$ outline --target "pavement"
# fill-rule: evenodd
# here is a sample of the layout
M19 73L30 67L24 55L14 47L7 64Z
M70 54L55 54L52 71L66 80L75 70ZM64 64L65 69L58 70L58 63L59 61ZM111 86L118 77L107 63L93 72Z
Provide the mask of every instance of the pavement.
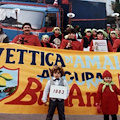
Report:
M46 114L42 115L44 114L5 114L1 113L0 116L0 120L45 120L46 116ZM66 115L66 120L103 120L103 116L101 115ZM58 120L58 115L54 115L53 120ZM118 115L118 120L120 120L120 115Z

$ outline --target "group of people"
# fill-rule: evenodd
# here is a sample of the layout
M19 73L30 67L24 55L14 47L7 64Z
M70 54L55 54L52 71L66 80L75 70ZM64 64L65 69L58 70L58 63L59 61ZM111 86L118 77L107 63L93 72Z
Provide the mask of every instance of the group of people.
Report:
M46 34L43 35L40 41L37 35L31 34L31 24L29 23L24 23L22 27L23 33L16 36L11 42L12 43L30 45L44 47L54 48L61 49L73 50L88 51L95 51L96 47L94 43L94 40L104 40L106 41L106 45L108 50L108 52L120 52L120 29L118 28L117 28L114 30L109 27L111 26L108 26L106 31L102 29L94 29L86 28L84 32L84 35L81 34L81 30L80 26L76 26L75 28L71 25L68 24L65 31L63 32L62 33L59 27L54 27L52 31L53 33L53 34L49 36ZM0 42L7 43L9 42L9 40L6 34L2 32L4 31L2 29L1 27L0 38Z
M120 95L120 90L115 84L112 79L112 74L107 70L105 70L102 75L102 79L103 79L101 83L99 84L98 89L97 91L96 89L96 104L95 102L97 112L100 113L102 112L104 116L104 120L109 120L109 115L111 115L112 119L113 120L117 120L117 115L116 115L118 112L118 96L116 95ZM67 91L66 100L69 95L69 88L68 84L66 80L61 77L64 76L64 69L60 66L54 66L51 70L51 78L47 83L44 90L42 100L44 104L45 105L49 105L47 117L46 116L46 120L52 120L56 107L58 111L59 120L65 120L64 107L64 99L60 98L57 97L59 96L54 97L54 98L49 96L51 98L48 98L48 93L49 94L51 89L51 85L59 86L63 86L67 88ZM49 104L48 103L49 100Z
M44 36L43 34L41 41L39 40L38 36L31 34L31 24L29 23L24 23L22 27L23 31L23 34L18 35L10 42L12 43L30 45L44 47L55 48L59 49L76 50L84 51L84 48L89 48L90 51L94 51L95 47L93 44L94 39L95 40L106 40L106 41L109 53L110 52L114 51L115 52L120 52L119 50L120 40L120 31L117 27L115 30L111 30L109 25L107 31L105 31L101 29L97 30L98 29L85 29L85 36L82 36L81 31L80 33L80 28L78 25L75 29L72 25L67 25L66 30L62 34L59 27L54 27L53 31L53 35L49 36L45 34ZM112 120L117 120L117 116L116 115L118 111L118 99L117 95L120 95L120 91L117 87L112 80L112 74L107 70L105 71L104 71L102 76L103 80L100 84L97 91L97 98L96 103L97 111L100 112L102 111L104 115L104 120L109 120L109 115L113 116L112 117ZM46 85L44 90L42 99L44 104L47 105L48 95L49 94L51 85L62 86L66 86L67 88L67 98L69 95L69 88L68 84L66 80L62 79L63 74L64 76L64 71L62 67L58 66L54 66L51 70L51 76L53 76L50 81L48 81ZM52 120L55 109L57 107L59 118L59 120L65 120L64 107L64 100L62 99L54 98L50 98L48 114L46 120ZM0 42L3 43L9 43L9 40L6 34L4 33L2 28L0 28Z

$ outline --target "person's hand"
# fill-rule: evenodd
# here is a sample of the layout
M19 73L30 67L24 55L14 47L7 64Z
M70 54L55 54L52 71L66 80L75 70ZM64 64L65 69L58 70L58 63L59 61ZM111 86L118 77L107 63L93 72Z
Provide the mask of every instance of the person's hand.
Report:
M69 41L66 47L67 48L73 47L71 45L72 41Z
M96 106L98 114L99 113L103 112L101 110L100 104L97 104Z
M48 106L49 104L48 100L47 102L44 103L45 106Z
M92 46L92 50L96 49L96 46Z
M17 42L17 44L21 44L20 41L21 40L17 40L16 44Z

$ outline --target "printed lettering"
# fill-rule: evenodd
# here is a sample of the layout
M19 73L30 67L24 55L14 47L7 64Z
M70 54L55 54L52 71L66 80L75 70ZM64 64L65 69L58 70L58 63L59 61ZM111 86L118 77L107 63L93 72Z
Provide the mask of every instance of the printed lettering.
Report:
M18 64L24 64L23 60L24 56L24 52L28 53L27 52L27 50L17 49L17 52L20 52L20 55Z
M42 87L42 85L37 79L33 78L28 78L28 83L26 88L21 95L16 98L13 100L9 102L5 103L6 104L10 104L25 105L31 105L36 103L37 99L37 94L36 94L38 91L39 93ZM30 95L31 97L31 99L27 101L21 100L27 96L25 95ZM33 89L31 89L31 87L33 83L37 85L37 88Z

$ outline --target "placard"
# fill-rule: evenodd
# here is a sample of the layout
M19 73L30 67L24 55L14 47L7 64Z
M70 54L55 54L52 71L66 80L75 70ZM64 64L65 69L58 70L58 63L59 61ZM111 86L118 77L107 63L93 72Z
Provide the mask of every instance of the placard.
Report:
M49 97L52 98L65 99L67 98L67 87L63 86L61 86L51 85Z
M105 40L93 40L93 45L95 48L94 47L94 52L108 52L107 43L107 41Z

